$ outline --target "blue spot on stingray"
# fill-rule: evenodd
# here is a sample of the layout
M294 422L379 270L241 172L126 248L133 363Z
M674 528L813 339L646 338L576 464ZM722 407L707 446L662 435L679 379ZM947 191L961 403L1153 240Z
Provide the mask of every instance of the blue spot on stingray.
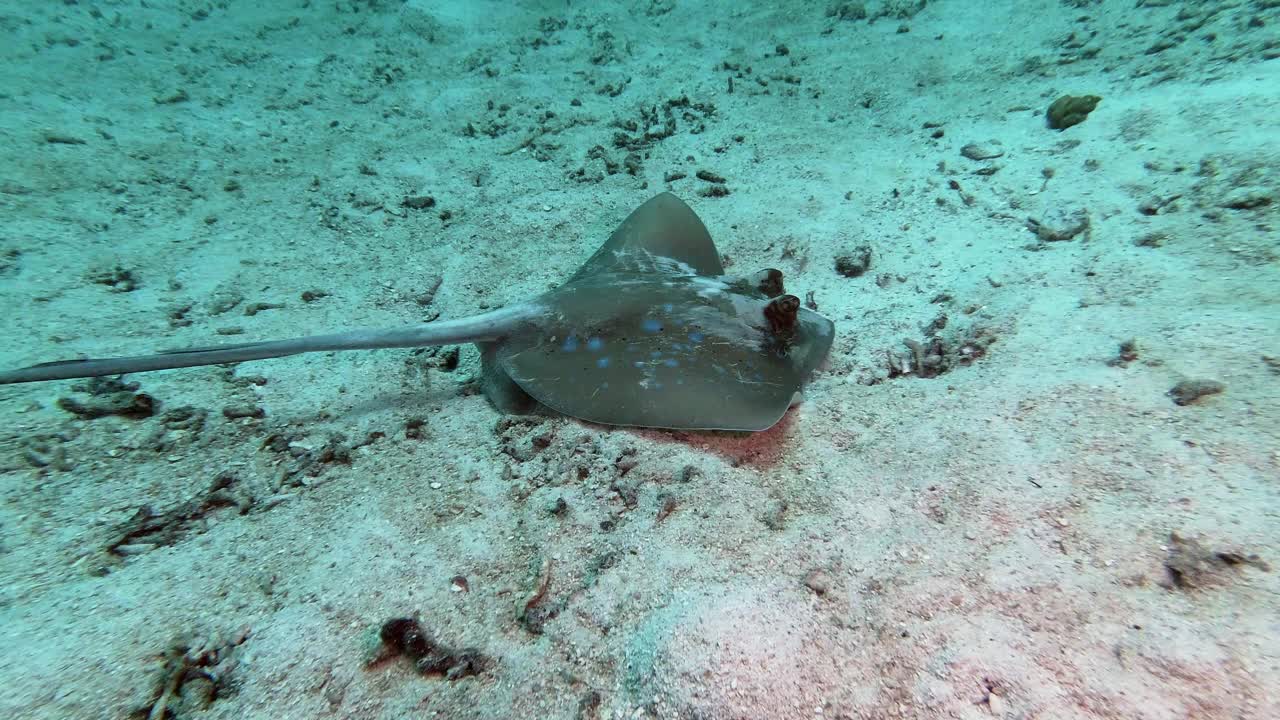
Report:
M651 351L650 353L650 357L656 359L661 357L662 353L659 351Z
M674 368L679 366L679 362L672 358L668 358L663 361L663 363L665 366Z
M705 338L704 334L700 332L692 332L688 335L688 339L693 343L698 343L702 342Z
M610 361L610 357L606 356L597 359L596 364L597 368L601 368L601 369L609 367Z
M669 313L673 312L674 307L672 303L665 303L662 307L665 312Z
M560 349L565 352L575 352L578 348L578 339L573 335L569 335L564 341Z
M603 348L604 342L600 337L591 337L587 343L587 348L593 352L597 352Z
M645 332L652 333L656 333L662 331L662 325L658 320L651 318L647 318L642 321L641 327Z
M634 361L633 363L633 367L638 368L642 368L646 365L644 361Z

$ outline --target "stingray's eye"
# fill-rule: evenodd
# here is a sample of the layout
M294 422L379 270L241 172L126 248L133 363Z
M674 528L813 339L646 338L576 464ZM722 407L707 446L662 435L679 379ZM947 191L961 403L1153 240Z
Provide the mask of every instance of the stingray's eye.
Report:
M769 324L770 331L776 336L788 338L793 334L797 323L800 304L799 298L793 295L784 295L771 301L765 308L764 315Z

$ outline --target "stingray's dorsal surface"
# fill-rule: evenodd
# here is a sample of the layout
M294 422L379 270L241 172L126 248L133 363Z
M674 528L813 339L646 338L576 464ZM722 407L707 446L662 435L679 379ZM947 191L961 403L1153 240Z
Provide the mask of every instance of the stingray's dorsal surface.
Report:
M776 423L793 401L806 378L828 353L833 334L830 320L802 308L796 298L767 290L753 281L725 277L718 252L703 224L686 204L666 192L640 206L566 284L538 299L548 314L489 348L489 358L530 396L559 413L606 424L692 429L763 430Z

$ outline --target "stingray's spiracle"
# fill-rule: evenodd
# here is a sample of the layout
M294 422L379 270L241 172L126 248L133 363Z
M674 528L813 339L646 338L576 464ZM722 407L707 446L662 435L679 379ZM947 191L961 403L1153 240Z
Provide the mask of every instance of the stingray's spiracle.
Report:
M785 292L785 288L783 282L783 275L781 271L776 269L771 268L760 271L755 275L756 287L765 297L776 298Z

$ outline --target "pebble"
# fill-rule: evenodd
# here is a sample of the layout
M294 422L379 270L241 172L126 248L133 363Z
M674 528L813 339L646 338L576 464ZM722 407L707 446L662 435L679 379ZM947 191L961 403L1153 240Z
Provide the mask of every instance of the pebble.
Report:
M961 150L961 155L968 159L979 161L998 158L1004 155L1003 149L994 143L971 143L964 146Z
M442 483L438 482L431 482L430 484L430 488L433 489L437 489L437 490L442 488Z
M804 584L817 595L824 595L829 591L831 583L830 578L825 572L819 569L813 569L804 577Z

